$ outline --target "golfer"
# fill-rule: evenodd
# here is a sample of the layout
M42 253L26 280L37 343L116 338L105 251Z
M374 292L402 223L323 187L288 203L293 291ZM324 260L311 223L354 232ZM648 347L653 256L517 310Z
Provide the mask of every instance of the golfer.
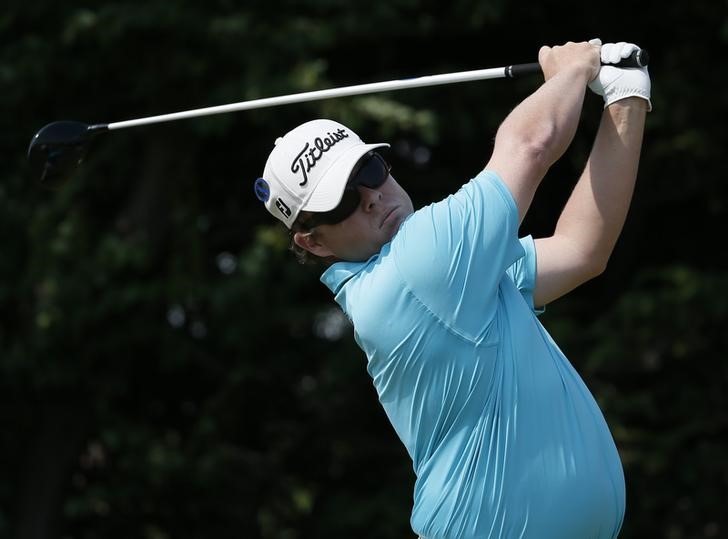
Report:
M346 126L325 119L304 123L278 140L254 189L269 211L290 229L293 243L300 251L323 260L326 268L321 278L352 322L357 343L366 354L370 373L382 406L412 460L416 478L411 526L421 538L503 538L576 539L617 537L625 511L625 485L620 459L606 422L588 388L536 317L540 308L602 272L623 226L636 178L646 112L651 108L648 70L599 66L625 59L637 46L626 43L604 44L595 40L539 50L539 61L546 81L506 117L496 134L493 152L484 169L450 197L416 211L378 151L388 144L366 144ZM568 147L577 128L587 87L604 97L605 106L593 149L550 238L517 237L519 226L544 175Z

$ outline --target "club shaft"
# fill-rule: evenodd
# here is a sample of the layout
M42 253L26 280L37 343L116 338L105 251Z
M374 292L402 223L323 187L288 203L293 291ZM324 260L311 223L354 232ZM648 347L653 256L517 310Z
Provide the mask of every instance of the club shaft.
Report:
M196 109L112 123L107 126L109 130L159 123L238 111L271 107L289 104L380 92L481 80L511 77L516 74L524 74L538 70L538 64L521 64L517 65L419 77L414 78L371 83L258 99L217 106Z

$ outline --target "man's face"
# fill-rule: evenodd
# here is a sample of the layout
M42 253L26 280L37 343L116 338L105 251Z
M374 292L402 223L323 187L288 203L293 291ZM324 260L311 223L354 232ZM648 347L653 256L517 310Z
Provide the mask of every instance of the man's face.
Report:
M336 224L331 225L323 224L318 226L310 233L296 233L294 241L302 247L320 257L333 257L346 261L364 261L380 251L383 245L389 242L398 230L401 223L414 211L411 198L390 174L387 179L381 186L372 189L361 185L357 186L360 198L360 203L356 210L346 219Z

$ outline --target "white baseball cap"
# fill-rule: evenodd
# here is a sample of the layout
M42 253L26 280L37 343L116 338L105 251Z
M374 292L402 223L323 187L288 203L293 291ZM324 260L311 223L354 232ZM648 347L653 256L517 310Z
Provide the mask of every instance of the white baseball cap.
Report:
M365 144L356 133L339 123L325 119L317 119L302 124L276 140L275 145L267 160L262 178L258 178L255 183L255 193L272 215L291 228L300 211L325 212L335 208L340 202L350 174L359 160L370 151L390 145L385 143Z

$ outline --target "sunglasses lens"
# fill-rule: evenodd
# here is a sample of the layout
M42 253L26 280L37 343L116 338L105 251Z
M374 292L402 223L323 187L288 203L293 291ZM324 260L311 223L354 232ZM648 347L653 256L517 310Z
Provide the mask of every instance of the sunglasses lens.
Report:
M358 185L362 185L369 188L376 188L382 185L386 180L389 174L389 166L379 154L373 153L361 166L355 174L350 179L347 187L353 187Z
M321 214L317 221L321 224L336 224L346 219L356 210L360 203L359 193L354 189L347 189L344 192L340 203L332 210Z

